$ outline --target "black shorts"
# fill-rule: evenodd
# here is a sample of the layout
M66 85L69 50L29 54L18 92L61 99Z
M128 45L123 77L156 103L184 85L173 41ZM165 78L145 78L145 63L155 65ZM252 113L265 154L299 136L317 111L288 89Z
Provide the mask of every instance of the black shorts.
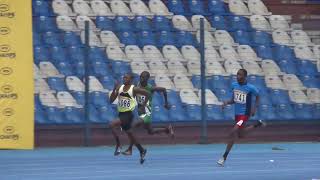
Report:
M131 129L131 125L133 121L134 117L133 112L131 111L127 111L129 112L119 112L119 118L121 122L121 125L122 129L126 131Z

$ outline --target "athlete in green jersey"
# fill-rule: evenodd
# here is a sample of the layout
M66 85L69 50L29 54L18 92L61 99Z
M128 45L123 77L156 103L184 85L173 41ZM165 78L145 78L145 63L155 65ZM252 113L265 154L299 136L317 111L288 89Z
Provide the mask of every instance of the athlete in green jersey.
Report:
M141 94L138 93L136 96L138 104L138 106L139 120L135 123L134 123L133 127L138 127L142 125L147 131L149 135L164 133L169 134L173 139L174 135L174 131L172 125L167 126L169 127L157 128L153 128L152 125L152 96L149 97L149 100L146 99L145 95ZM151 94L154 92L162 92L165 100L165 104L164 107L168 109L169 109L169 105L168 105L166 89L162 87L153 87L152 85L148 84L148 81L150 77L150 73L146 71L145 71L140 74L140 81L138 85L139 88L144 89ZM132 153L132 148L133 144L131 143L126 151L121 154L127 155L131 155Z
M116 146L114 154L116 156L121 153L121 149L120 140L116 132L116 128L120 126L126 133L129 139L131 144L135 144L135 146L139 149L140 153L140 163L142 164L147 151L142 147L133 134L131 130L131 125L134 117L133 112L136 106L136 102L135 98L137 94L141 94L145 96L147 101L151 94L145 90L141 88L133 87L132 82L133 76L130 74L126 74L123 79L123 85L120 86L117 82L110 97L110 101L112 104L117 97L118 99L118 105L119 119L115 120L110 124L112 131L112 133L116 141ZM146 106L146 102L140 105L142 106Z

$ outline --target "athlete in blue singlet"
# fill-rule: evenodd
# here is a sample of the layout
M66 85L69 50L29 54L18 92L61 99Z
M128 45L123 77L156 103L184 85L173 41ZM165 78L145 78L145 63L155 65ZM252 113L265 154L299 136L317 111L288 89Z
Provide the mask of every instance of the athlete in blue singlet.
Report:
M229 104L235 104L235 119L236 123L233 128L230 135L230 139L227 145L226 150L222 158L217 161L219 165L223 166L226 159L234 143L237 138L242 138L246 132L254 128L267 125L263 121L259 120L257 124L253 125L243 128L248 120L249 120L250 116L254 116L257 108L259 104L259 91L254 85L247 83L246 79L247 75L247 71L244 69L240 69L237 73L237 82L234 82L232 85L233 96L231 100L224 102L222 108ZM252 103L252 98L256 97L254 105Z

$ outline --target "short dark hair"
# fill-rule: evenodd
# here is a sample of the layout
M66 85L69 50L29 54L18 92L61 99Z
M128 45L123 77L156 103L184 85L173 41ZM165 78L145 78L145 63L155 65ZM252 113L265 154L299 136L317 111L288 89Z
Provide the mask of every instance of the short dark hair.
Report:
M247 76L247 70L245 69L239 69L239 71L243 71L243 72L246 78Z
M124 74L127 75L132 79L134 79L134 77L133 73L128 73Z
M143 75L141 74L145 74L149 77L148 78L150 77L150 73L148 71L144 71L140 74Z

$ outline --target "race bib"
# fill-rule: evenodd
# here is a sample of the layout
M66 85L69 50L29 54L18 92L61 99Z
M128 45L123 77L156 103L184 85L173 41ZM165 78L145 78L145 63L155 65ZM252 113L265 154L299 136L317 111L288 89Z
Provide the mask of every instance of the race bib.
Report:
M138 95L137 98L138 104L144 104L146 97L141 95Z
M234 90L234 102L237 103L244 104L246 103L247 95L247 94L242 91L236 90Z
M130 99L121 98L118 102L118 106L122 108L130 108L131 104L130 103Z

